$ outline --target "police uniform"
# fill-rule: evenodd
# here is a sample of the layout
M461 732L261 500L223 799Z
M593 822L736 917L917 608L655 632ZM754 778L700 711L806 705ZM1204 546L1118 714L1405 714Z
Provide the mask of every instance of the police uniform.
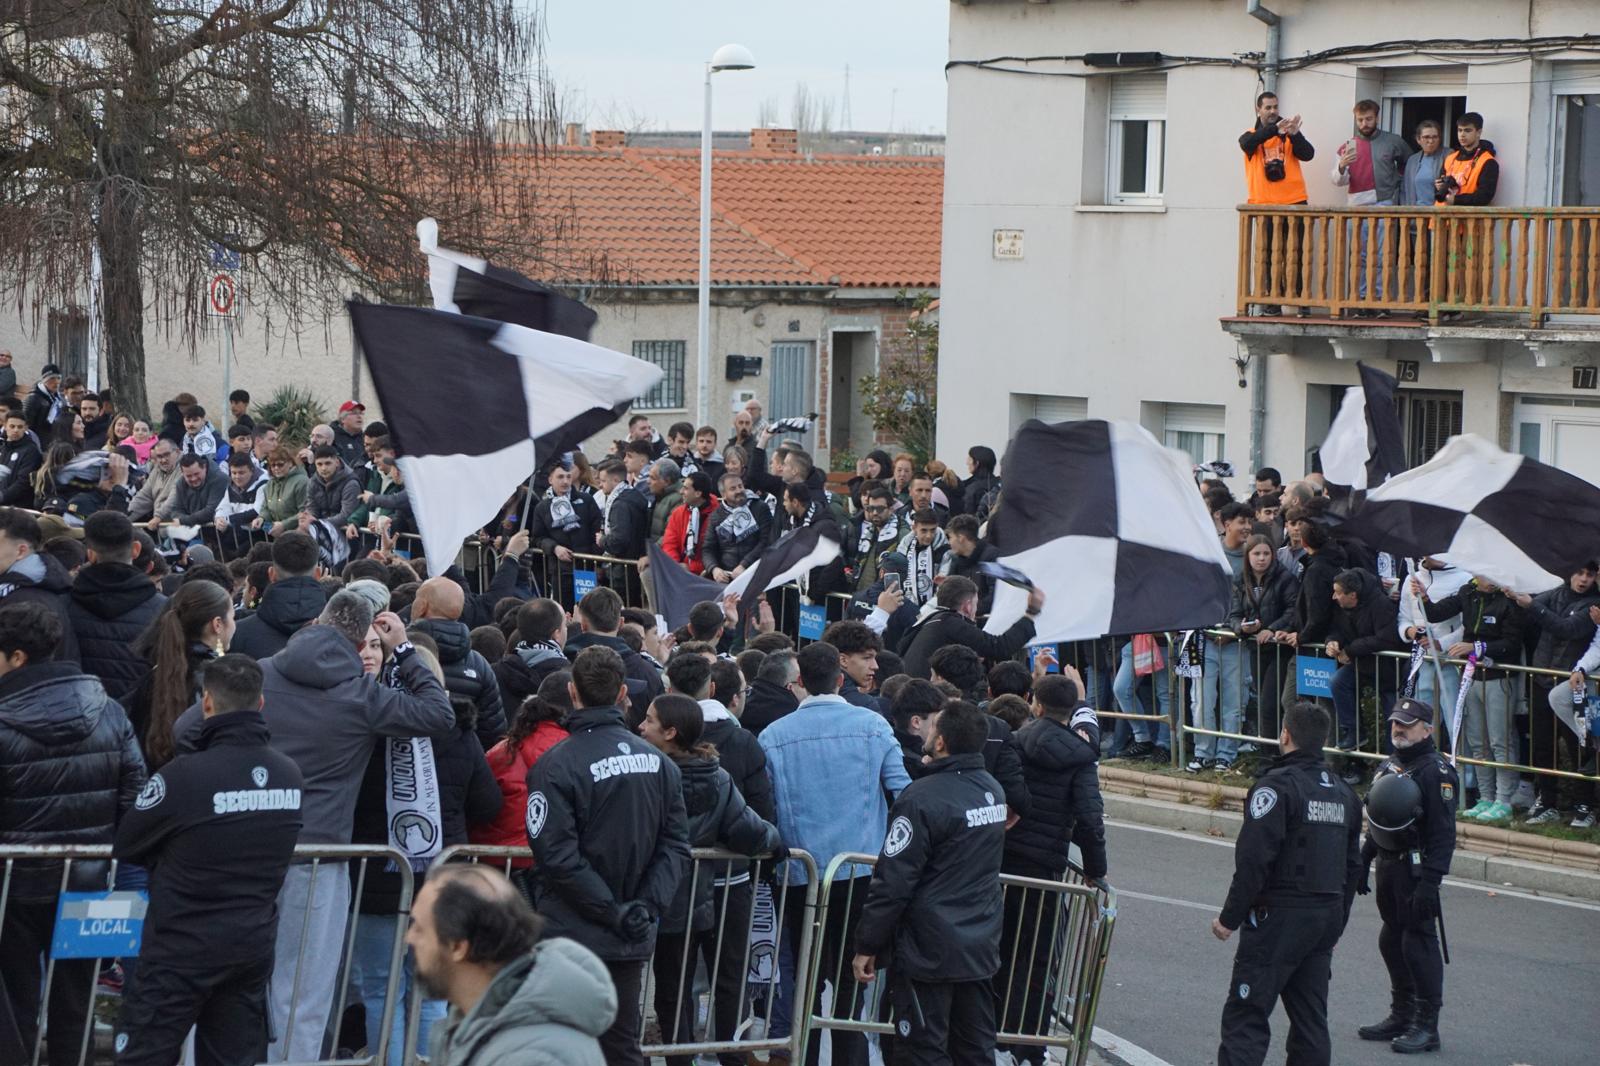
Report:
M1392 1018L1361 1032L1364 1039L1386 1039L1407 1036L1388 1021L1423 1022L1436 1041L1437 1018L1442 1001L1443 965L1437 929L1438 887L1450 868L1456 840L1455 812L1458 783L1457 772L1436 748L1431 736L1411 747L1397 751L1380 764L1375 779L1394 774L1410 777L1420 789L1421 816L1407 834L1411 847L1406 851L1381 849L1369 833L1362 850L1363 867L1377 857L1376 888L1378 909L1383 922L1378 944L1391 981ZM1409 723L1433 718L1432 708L1419 700L1405 699L1398 702L1389 718Z
M177 757L151 778L117 829L115 857L150 867L149 903L137 969L125 993L114 1047L117 1066L169 1066L178 1060L188 1030L195 1025L197 1066L250 1066L265 1059L268 1044L267 989L273 967L279 893L301 829L302 773L291 758L269 747L270 731L258 710L244 710L214 715L203 722L195 752Z
M1358 796L1326 767L1320 751L1293 751L1274 760L1249 794L1236 849L1236 870L1220 919L1222 926L1241 932L1224 1011L1217 1065L1262 1064L1270 1043L1269 1017L1280 996L1289 1017L1288 1061L1299 1066L1327 1066L1331 1053L1327 1027L1327 996L1332 951L1344 929L1359 874L1361 810Z
M902 792L890 812L890 825L855 935L856 952L884 959L889 956L890 991L897 1021L896 1051L899 1063L993 1064L996 1040L994 1004L990 981L1000 966L1001 898L1000 873L1007 815L1004 791L985 769L982 753L948 756L925 766L925 773Z
M656 927L653 921L642 936L630 936L623 921L624 910L641 902L656 921L671 907L679 882L689 874L690 848L680 772L674 763L625 727L621 709L608 706L577 709L567 718L569 737L549 750L529 771L526 829L535 862L533 870L534 907L546 919L546 936L568 936L603 959L617 987L619 1008L615 1023L599 1039L608 1064L645 1063L640 1051L642 981L645 961L653 954Z

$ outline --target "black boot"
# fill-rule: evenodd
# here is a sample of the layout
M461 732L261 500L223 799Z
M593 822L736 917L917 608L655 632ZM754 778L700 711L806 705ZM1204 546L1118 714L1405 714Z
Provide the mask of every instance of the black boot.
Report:
M1411 1024L1405 1033L1391 1041L1391 1047L1394 1052L1404 1054L1413 1054L1440 1050L1441 1044L1438 1028L1439 1007L1435 1005L1426 1005L1419 1002L1416 1007Z
M1391 1011L1385 1019L1375 1025L1363 1026L1358 1031L1358 1038L1368 1041L1389 1041L1404 1034L1410 1027L1414 1011L1412 998L1408 995L1392 993Z

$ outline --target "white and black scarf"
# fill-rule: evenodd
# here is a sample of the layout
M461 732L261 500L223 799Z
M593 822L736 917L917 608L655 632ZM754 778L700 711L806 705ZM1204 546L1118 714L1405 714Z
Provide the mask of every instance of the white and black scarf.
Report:
M686 559L692 559L696 556L700 543L700 535L703 516L703 511L701 507L688 507L688 518L685 531L684 550Z
M421 873L443 850L443 830L438 776L431 740L426 737L388 738L385 742L385 795L389 845L406 856L414 872ZM391 670L386 677L386 684L393 688L402 688L397 673Z
M936 529L932 544L924 548L917 543L915 531L908 533L900 542L897 549L908 558L909 566L909 581L904 590L908 602L919 605L928 601L933 597L935 590L934 580L936 573L934 559L939 550L948 544L943 529Z
M731 544L736 543L757 530L757 522L748 503L734 507L730 507L727 515L716 527L717 534L725 542Z
M891 514L887 522L881 527L874 527L870 521L863 519L858 539L857 553L859 558L865 558L871 550L873 542L895 544L902 535L898 516Z
M547 490L545 498L550 501L550 522L552 526L563 531L573 529L581 524L571 493L560 496L555 495L553 490Z

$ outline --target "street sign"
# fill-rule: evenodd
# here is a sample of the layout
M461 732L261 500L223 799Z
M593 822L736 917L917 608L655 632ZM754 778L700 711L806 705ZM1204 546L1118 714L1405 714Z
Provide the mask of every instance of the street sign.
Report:
M211 278L207 290L207 314L212 317L231 318L237 315L238 283L234 276L228 273L218 273Z
M210 251L210 265L215 269L232 272L237 272L241 269L242 261L241 255L238 251L227 248L220 244L213 242Z
M1331 659L1319 656L1302 654L1296 656L1297 680L1296 689L1297 695L1332 698L1332 677L1339 664Z
M595 589L598 583L597 571L576 569L573 572L574 596L575 601L580 600L589 592Z
M799 609L799 636L803 639L815 641L821 640L826 626L826 607L821 605L802 605Z
M143 922L148 908L148 896L142 891L112 891L108 892L64 892L60 894L57 917L51 943L51 953L54 958L105 958L134 957L138 955Z

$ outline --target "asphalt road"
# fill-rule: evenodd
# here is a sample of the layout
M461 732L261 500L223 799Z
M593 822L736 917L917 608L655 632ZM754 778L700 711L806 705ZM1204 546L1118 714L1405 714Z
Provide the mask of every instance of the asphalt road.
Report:
M1231 879L1234 852L1231 843L1200 836L1118 823L1108 827L1111 883L1120 891L1118 919L1097 1023L1107 1060L1135 1066L1199 1066L1216 1063L1220 1015L1237 938L1221 944L1208 931ZM1595 1060L1594 1021L1600 1000L1600 904L1536 896L1497 886L1447 880L1441 894L1453 964L1446 967L1441 1052L1418 1061L1486 1066L1564 1066ZM1380 922L1371 896L1359 898L1334 959L1329 1003L1334 1062L1343 1066L1402 1063L1386 1044L1359 1041L1355 1029L1385 1016L1388 1006L1388 979L1376 944ZM1283 1063L1287 1020L1280 1006L1273 1016L1274 1040L1268 1063Z

